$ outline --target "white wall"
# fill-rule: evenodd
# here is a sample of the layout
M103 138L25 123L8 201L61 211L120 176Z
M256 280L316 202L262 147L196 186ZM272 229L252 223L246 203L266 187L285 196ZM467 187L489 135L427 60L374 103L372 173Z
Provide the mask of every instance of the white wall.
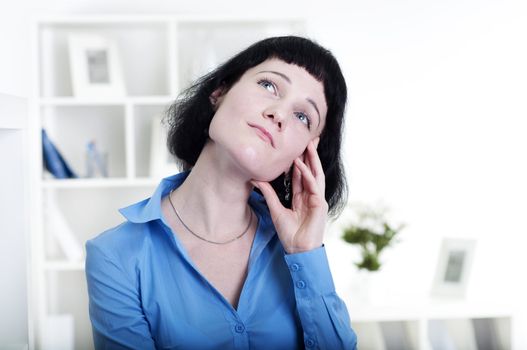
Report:
M474 302L497 303L516 311L518 319L513 340L519 349L527 347L527 339L523 333L527 326L527 281L523 270L526 265L527 229L524 224L527 190L527 139L524 135L527 130L527 43L527 4L518 2L468 1L427 2L417 1L362 1L351 4L349 10L320 23L322 41L334 48L346 72L350 92L349 119L346 150L352 200L373 202L383 201L392 207L393 217L408 224L401 237L402 241L383 256L386 263L376 286L389 288L392 296L397 295L403 304L411 304L428 296L434 275L441 237L478 238L466 299ZM355 261L358 255L355 249L334 244L337 233L332 233L331 247L336 254L332 260L341 289L346 289L345 277L355 276L346 262ZM341 23L350 23L343 32Z
M27 101L0 93L0 161L2 168L0 175L0 273L2 280L2 286L0 290L0 349L21 349L28 345L31 331L28 321L28 316L31 311L28 307L29 256L28 223L29 216L28 209L28 187L27 164L23 164L27 156Z
M414 249L437 243L429 241L444 235L478 237L482 239L481 251L486 250L493 258L481 262L488 270L483 278L488 279L488 273L511 269L511 252L520 258L526 229L522 227L523 211L527 208L525 204L527 169L525 162L527 140L523 135L527 127L527 107L524 102L527 91L527 46L525 42L527 31L527 6L506 2L501 3L460 1L424 6L418 3L383 1L352 7L346 18L351 23L344 37L332 40L329 36L339 32L337 25L333 25L327 39L335 46L344 41L337 51L347 74L351 96L347 148L352 197L364 200L383 199L395 206L396 216L408 223L407 238L419 243ZM412 259L407 261L408 265L425 268ZM340 23L337 18L331 23Z
M468 293L471 300L498 300L524 312L520 314L527 329L527 305L523 298L527 291L527 283L521 268L527 265L525 211L527 168L526 161L527 97L527 4L523 1L460 0L432 1L366 1L285 2L273 0L261 5L264 13L285 12L308 14L312 18L311 31L318 41L333 50L340 61L348 81L350 94L346 156L352 200L371 201L384 200L392 209L394 217L408 224L402 236L403 241L384 255L387 263L381 273L385 284L403 292L410 299L427 295L433 276L441 237L478 237L478 243ZM22 96L30 95L28 15L38 13L136 13L197 12L194 1L29 1L25 0L0 10L0 91ZM352 275L351 258L356 252L352 247L337 245L337 233L328 238L329 248L338 254L331 259L339 282ZM208 12L255 12L253 1L216 2L200 1L200 8Z

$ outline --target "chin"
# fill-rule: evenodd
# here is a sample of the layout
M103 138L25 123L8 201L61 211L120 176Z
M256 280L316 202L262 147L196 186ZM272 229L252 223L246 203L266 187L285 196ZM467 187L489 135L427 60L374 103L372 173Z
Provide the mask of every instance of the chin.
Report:
M234 160L243 171L248 173L251 178L260 181L271 181L280 176L283 171L279 167L271 165L268 159L266 159L266 154L262 154L261 149L253 146L244 145L236 148L236 150L233 155Z

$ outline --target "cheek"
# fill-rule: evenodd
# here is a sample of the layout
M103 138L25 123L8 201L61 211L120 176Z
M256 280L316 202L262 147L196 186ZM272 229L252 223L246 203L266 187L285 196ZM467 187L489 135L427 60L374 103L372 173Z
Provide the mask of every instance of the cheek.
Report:
M242 114L243 108L237 104L229 102L231 100L225 100L218 109L212 119L209 128L209 135L212 140L218 141L221 139L227 139L231 137L232 133L232 128L235 127L242 122Z
M297 137L296 141L289 145L288 150L289 148L288 155L292 161L298 157L301 157L306 151L308 145L311 140L309 136L303 137L304 135L301 137ZM299 133L298 134L302 135L303 134Z
M217 129L221 127L221 122L219 122L219 119L221 119L221 116L217 114L212 118L210 125L209 126L209 136L212 140L217 141L218 141L218 137L221 132Z
M280 159L276 161L277 168L280 169L280 173L284 172L289 171L295 159L302 156L305 151L307 146L307 142L300 142L294 144L287 147L287 151L285 151L280 155Z

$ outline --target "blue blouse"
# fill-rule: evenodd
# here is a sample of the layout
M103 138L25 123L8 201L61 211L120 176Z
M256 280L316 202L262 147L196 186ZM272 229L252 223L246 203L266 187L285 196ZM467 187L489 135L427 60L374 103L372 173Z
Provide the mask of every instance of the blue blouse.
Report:
M336 294L324 247L297 254L286 254L276 233L263 197L255 192L250 195L249 203L258 217L258 226L249 257L248 272L236 309L209 283L192 262L177 236L173 234L161 212L161 200L171 189L179 186L189 173L184 172L162 180L152 197L120 210L127 221L87 242L86 274L89 294L89 310L96 349L329 349L356 349L357 338L350 325L350 319L345 305Z

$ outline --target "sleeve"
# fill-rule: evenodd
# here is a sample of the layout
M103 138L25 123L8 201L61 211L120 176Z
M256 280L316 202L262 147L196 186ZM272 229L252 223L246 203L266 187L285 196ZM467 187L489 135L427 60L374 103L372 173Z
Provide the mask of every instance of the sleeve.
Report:
M155 349L155 345L151 335L149 325L142 310L138 285L125 271L93 242L87 241L86 246L87 255L86 262L86 274L89 298L89 313L92 325L94 343L96 350L109 349Z
M285 255L285 260L288 266L294 286L297 308L304 334L305 349L330 349L334 350L345 349L357 349L357 337L350 324L350 318L345 304L336 294L324 246L307 252Z

